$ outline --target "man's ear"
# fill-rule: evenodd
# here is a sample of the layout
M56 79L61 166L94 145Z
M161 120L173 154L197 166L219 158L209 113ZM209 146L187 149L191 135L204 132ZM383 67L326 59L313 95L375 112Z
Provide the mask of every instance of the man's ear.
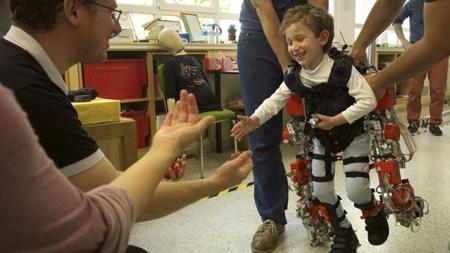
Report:
M64 0L63 7L63 13L64 17L68 20L68 22L75 26L78 26L79 24L78 12L79 6L79 1L77 0Z
M330 34L328 30L323 30L319 35L319 42L321 46L323 46L327 44L329 40Z

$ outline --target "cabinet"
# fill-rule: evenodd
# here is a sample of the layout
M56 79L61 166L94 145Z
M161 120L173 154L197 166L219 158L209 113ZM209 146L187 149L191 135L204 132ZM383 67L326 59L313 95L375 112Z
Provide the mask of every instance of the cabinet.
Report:
M160 95L157 85L157 66L172 56L158 45L145 43L129 43L125 44L112 44L108 52L108 60L129 59L142 59L145 63L146 83L142 98L120 99L121 107L122 111L128 110L141 111L146 111L148 118L150 139L156 131L156 120L157 114L165 111L163 98ZM185 50L189 53L197 57L201 60L206 57L211 57L218 54L225 56L236 56L236 44L231 44L215 45L198 43L186 44ZM66 85L70 89L76 89L84 87L83 78L83 68L82 64L77 64L69 69L65 74ZM214 81L210 83L214 86Z
M374 64L379 68L377 69L382 69L386 67L397 59L404 52L403 48L389 48L377 47L376 52L375 62ZM403 81L405 82L397 83L396 86L396 94L397 98L405 97L408 95L409 89L408 81Z
M404 48L389 48L377 47L376 51L375 66L382 67L388 65L397 59L404 52ZM396 84L397 104L405 104L407 101L407 96L409 92L409 81L405 81ZM424 88L422 95L423 99L422 100L423 103L430 103L429 88ZM445 89L445 98L446 100L450 98L450 94L448 86ZM426 77L424 85L426 87L428 86L428 78ZM447 83L450 83L450 74L447 79Z
M137 160L137 156L135 123L133 120L126 118L122 118L117 122L113 122L97 124L84 125L83 127L92 138L95 139L100 148L106 156L117 169L124 170L133 164Z

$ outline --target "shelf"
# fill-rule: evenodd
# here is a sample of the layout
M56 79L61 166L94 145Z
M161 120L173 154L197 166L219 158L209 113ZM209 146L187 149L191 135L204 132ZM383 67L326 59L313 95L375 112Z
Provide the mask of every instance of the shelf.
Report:
M121 104L128 103L146 102L149 102L149 99L147 98L138 98L134 99L126 99L120 100L120 102Z
M111 42L110 46L109 51L146 51L165 52L167 51L158 44L141 42L132 43L128 42ZM185 51L206 51L213 50L211 51L220 50L236 50L238 44L219 44L197 43L188 43L185 47Z
M164 101L163 97L157 97L156 96L155 101Z

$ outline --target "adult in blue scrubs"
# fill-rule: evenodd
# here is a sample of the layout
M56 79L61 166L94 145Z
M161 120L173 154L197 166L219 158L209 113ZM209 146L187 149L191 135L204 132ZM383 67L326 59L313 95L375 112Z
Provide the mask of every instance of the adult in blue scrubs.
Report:
M240 74L240 87L246 115L251 115L257 107L277 89L283 80L283 73L287 66L292 60L288 53L285 38L279 32L280 21L285 12L291 7L302 4L318 4L327 8L328 1L284 0L243 0L240 16L241 30L237 50L238 63ZM253 238L251 246L253 252L270 252L276 248L280 235L283 231L286 223L285 211L288 203L288 185L279 145L281 141L282 123L282 113L279 113L249 135L251 149L254 153L253 159L254 167L253 171L255 184L254 195L256 206L263 223L258 229Z

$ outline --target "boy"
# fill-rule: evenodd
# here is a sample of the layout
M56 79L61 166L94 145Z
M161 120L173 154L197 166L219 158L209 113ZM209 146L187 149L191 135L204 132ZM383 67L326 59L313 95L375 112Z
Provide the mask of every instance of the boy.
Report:
M288 10L283 19L280 30L285 34L289 53L295 61L289 68L284 81L272 96L264 101L251 117L239 116L240 122L233 127L231 134L237 141L264 123L279 112L293 93L298 92L305 100L306 117L309 124L306 130L310 135L314 145L312 165L312 178L315 195L326 208L331 218L331 224L335 232L334 242L331 248L331 252L336 253L356 252L359 242L349 222L345 216L345 212L334 189L334 163L337 153L343 151L343 160L346 177L346 189L349 199L353 201L356 207L362 210L370 243L374 245L379 245L385 242L389 233L389 229L384 211L374 198L369 185L369 138L364 129L362 117L372 111L377 104L375 96L368 84L352 65L349 57L342 54L334 48L330 49L334 34L333 19L325 10L311 6L298 6Z

